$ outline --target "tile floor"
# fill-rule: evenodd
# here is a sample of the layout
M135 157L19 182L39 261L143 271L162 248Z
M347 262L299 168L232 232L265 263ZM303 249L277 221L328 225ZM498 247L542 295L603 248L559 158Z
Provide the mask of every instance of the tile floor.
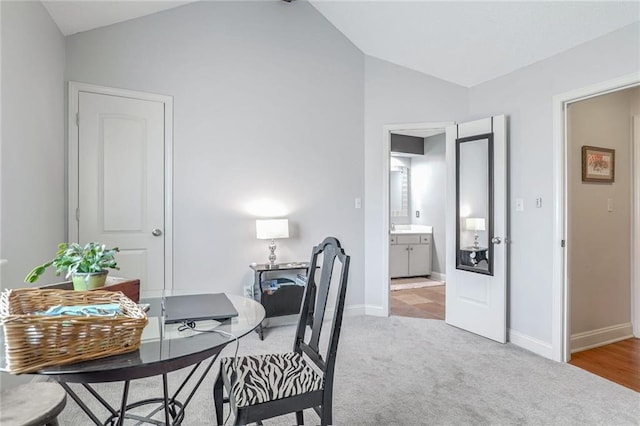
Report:
M444 320L445 314L445 294L446 286L444 285L426 287L401 290L390 291L390 309L391 315Z

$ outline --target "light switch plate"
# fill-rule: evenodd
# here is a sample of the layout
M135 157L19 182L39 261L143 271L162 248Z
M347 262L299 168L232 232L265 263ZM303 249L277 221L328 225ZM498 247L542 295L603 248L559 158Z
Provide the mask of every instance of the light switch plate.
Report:
M524 211L524 199L520 198L516 198L518 199L515 199L515 210L518 211Z

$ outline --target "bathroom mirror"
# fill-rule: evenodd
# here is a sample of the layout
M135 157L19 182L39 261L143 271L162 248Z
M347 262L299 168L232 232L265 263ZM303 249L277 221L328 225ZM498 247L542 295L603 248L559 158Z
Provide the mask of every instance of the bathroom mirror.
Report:
M470 272L493 275L493 247L490 240L493 233L493 133L456 139L456 215L457 219L456 234L456 268Z
M405 219L409 219L409 199L410 195L409 190L409 168L402 165L396 165L392 164L390 170L389 186L390 206L390 216L391 220Z

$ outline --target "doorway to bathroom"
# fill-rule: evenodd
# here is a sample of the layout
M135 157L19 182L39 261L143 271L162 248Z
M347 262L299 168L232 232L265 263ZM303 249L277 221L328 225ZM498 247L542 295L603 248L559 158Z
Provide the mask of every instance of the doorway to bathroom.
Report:
M445 247L446 144L445 131L445 127L390 131L389 182L389 306L391 315L441 320L445 319L446 280Z

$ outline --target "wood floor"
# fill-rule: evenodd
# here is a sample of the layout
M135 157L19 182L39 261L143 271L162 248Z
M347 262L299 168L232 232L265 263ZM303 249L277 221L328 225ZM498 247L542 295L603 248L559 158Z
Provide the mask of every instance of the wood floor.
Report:
M403 290L390 291L390 311L391 315L431 319L445 320L445 285L438 286Z
M609 380L634 390L640 393L640 339L636 338L631 338L612 344L572 354L570 364L578 367Z

